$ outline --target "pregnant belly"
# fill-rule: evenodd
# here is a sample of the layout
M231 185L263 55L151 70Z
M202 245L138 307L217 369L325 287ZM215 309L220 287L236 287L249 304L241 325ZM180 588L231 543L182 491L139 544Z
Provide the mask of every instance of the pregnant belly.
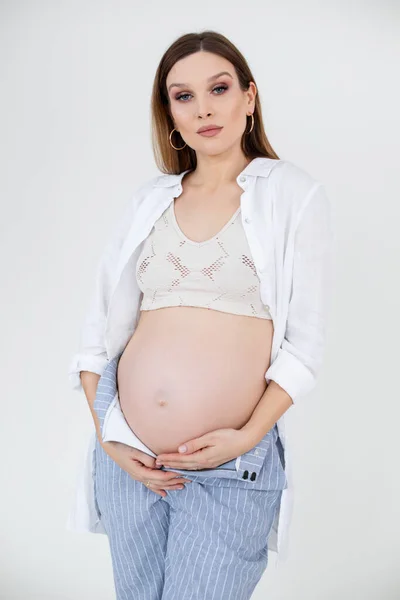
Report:
M273 322L269 320L226 313L219 311L193 307L170 307L141 312L139 322L118 363L117 380L120 404L126 420L139 439L155 453L176 452L181 443L219 428L240 428L247 422L266 388L265 373L270 363Z

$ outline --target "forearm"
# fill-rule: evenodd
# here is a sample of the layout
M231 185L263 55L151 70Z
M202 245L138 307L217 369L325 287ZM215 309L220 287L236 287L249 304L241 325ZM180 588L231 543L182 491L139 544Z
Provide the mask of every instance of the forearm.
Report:
M272 428L278 420L293 404L291 397L275 381L271 380L264 393L260 399L248 422L240 430L247 433L251 442L252 446L256 445Z
M94 409L94 403L96 395L97 388L100 377L98 374L88 371L81 371L80 378L82 383L82 387L84 391L94 422L97 436L101 442L101 437L100 426L97 414Z

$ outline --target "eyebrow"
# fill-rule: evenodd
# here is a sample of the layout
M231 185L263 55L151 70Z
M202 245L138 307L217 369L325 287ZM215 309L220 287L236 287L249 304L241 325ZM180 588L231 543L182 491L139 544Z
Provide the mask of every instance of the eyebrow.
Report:
M232 75L227 71L222 71L212 76L207 79L207 82L210 82L216 79L217 79L223 75L227 75L233 79ZM173 83L168 86L168 92L173 86L180 87L189 87L189 85L185 83Z

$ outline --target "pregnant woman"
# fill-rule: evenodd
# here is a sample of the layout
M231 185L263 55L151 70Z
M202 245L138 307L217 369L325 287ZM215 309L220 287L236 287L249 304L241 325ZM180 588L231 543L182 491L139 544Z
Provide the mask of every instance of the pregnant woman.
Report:
M248 600L267 566L268 549L283 551L289 511L284 495L291 487L283 414L314 387L322 357L329 290L332 235L329 204L322 185L300 168L277 157L265 135L256 84L245 59L229 40L215 32L183 35L172 44L161 59L154 82L152 101L154 141L158 165L163 173L138 187L105 249L98 270L94 297L82 331L82 346L74 358L69 372L74 389L84 389L97 431L89 455L89 475L82 488L72 527L108 534L117 600ZM85 509L90 504L89 483L93 484L93 508Z

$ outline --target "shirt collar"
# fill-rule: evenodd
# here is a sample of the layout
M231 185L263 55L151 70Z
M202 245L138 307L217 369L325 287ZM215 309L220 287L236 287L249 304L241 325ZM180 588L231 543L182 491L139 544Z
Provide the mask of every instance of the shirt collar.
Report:
M264 157L255 157L239 174L237 178L248 175L257 177L258 176L267 177L272 169L279 161L279 159L272 159ZM160 175L155 181L154 185L157 187L171 187L180 184L185 174L189 172L192 169L188 169L178 174L168 174Z

